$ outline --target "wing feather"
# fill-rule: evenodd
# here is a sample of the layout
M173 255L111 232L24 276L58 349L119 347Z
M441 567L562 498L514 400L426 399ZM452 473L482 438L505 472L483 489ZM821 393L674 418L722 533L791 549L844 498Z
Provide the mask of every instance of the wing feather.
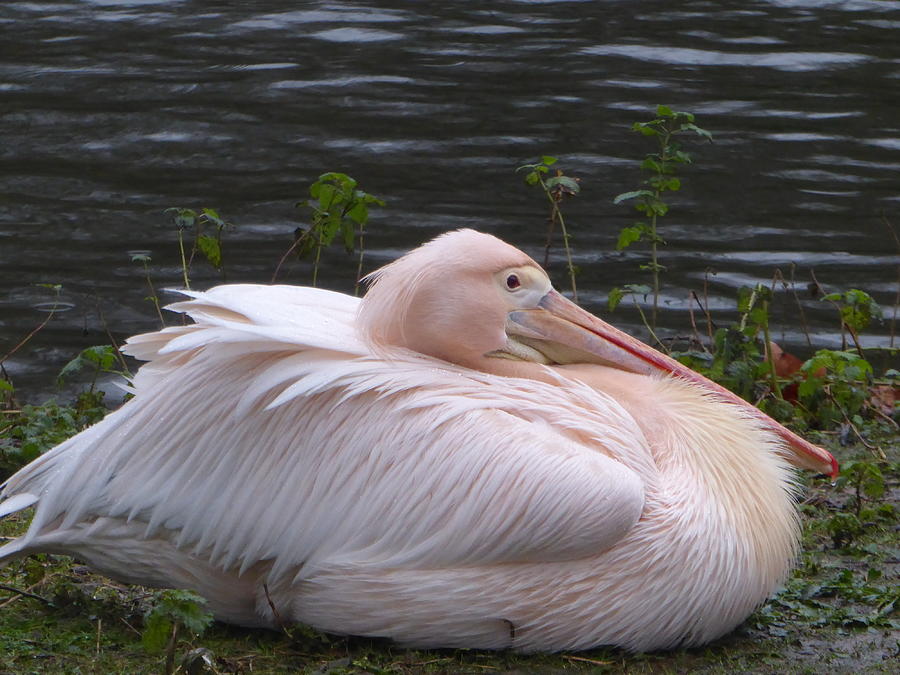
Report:
M136 381L136 397L99 424L67 442L10 479L3 496L38 494L40 499L32 527L15 551L41 550L42 536L58 545L62 530L108 519L144 524L144 538L165 537L181 550L225 570L245 570L265 561L270 581L289 581L341 563L385 569L444 568L483 564L570 560L595 554L612 546L637 522L643 507L643 482L628 465L646 454L646 442L632 419L616 402L578 383L561 381L560 386L475 373L411 354L384 360L373 356L353 333L356 300L318 290L249 286L191 294L195 299L174 305L199 323L130 340L131 353L153 358Z

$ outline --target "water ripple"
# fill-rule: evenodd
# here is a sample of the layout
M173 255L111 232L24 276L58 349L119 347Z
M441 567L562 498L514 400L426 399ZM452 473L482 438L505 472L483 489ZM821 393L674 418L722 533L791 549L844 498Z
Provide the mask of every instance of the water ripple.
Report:
M578 51L583 54L599 56L621 56L644 61L695 66L725 66L764 67L789 72L801 72L821 70L843 66L852 66L869 61L873 58L862 54L833 52L829 53L800 51L788 52L745 53L695 49L670 46L618 45L589 46Z

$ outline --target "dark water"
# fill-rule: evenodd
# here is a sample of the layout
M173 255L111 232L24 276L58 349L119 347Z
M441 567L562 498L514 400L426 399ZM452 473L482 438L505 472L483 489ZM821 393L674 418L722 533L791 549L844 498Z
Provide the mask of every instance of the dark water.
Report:
M215 206L238 227L225 235L227 279L268 281L302 214L293 206L318 173L346 170L389 205L372 216L367 270L443 230L469 225L493 233L540 256L545 225L544 199L513 171L544 153L561 156L566 172L581 177L583 193L568 205L568 221L574 233L582 305L601 310L610 286L648 280L637 268L647 257L642 249L616 254L613 242L634 213L611 199L640 181L636 160L651 148L628 128L662 103L693 112L716 139L712 144L686 139L696 163L683 172L684 186L660 227L666 239L662 324L671 333L687 333L690 289L701 290L709 273L709 306L726 321L738 287L794 273L815 347L840 345L833 309L805 294L811 271L828 291L862 287L892 312L897 283L898 250L883 219L900 231L900 1L600 2L183 2L144 0L3 2L0 13L0 356L40 322L53 293L37 284L62 284L61 298L67 308L5 365L20 388L48 389L59 366L84 346L108 342L103 321L117 338L157 327L140 266L130 261L130 251L149 251L154 284L178 286L180 278L176 233L160 212L167 206ZM808 351L793 297L780 291L776 304L776 338ZM356 265L337 252L325 257L324 284L349 289ZM309 279L308 267L291 262L279 278L301 284ZM866 336L870 346L890 343L888 320ZM626 310L612 320L640 334L636 317ZM560 249L550 264L559 286L565 285ZM197 269L195 286L214 284L216 274Z

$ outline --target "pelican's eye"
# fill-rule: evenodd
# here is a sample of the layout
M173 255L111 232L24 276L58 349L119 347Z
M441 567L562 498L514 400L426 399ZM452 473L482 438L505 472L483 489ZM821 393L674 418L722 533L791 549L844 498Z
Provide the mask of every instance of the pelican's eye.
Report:
M506 285L509 290L513 290L518 289L521 285L518 275L514 274L509 274L506 279Z

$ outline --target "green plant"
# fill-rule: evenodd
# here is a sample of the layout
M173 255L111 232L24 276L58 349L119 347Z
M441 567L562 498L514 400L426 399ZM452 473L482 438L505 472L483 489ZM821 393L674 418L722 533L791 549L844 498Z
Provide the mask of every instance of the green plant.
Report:
M216 210L209 208L202 208L199 212L193 209L180 207L171 207L164 210L169 214L178 232L178 239L184 285L185 289L190 289L190 271L194 258L198 252L218 271L224 275L221 240L223 231L232 224L221 218ZM189 255L185 252L184 232L190 229L194 230L194 236ZM208 234L205 230L210 227L214 228L214 234Z
M296 207L304 206L312 209L312 221L307 229L298 228L294 242L278 264L273 281L286 257L294 250L301 259L314 253L312 277L312 285L316 287L321 252L339 236L348 254L359 248L355 289L357 293L362 275L365 227L368 221L370 205L385 206L384 200L357 188L357 181L344 173L329 172L321 175L309 188L311 199L297 202Z
M822 349L802 365L800 370L802 378L798 385L798 402L803 408L809 422L823 429L843 422L860 424L869 398L873 374L871 364L855 352Z
M104 391L96 389L97 378L103 373L115 374L130 380L131 375L125 368L120 355L111 345L88 347L63 367L57 378L58 385L86 370L90 372L90 381L87 389L79 393L70 405L63 405L50 401L38 406L27 405L18 410L9 411L0 424L0 476L8 475L49 449L103 418L108 411L104 404ZM0 391L12 395L12 385L6 380L0 380Z
M881 308L868 293L857 289L851 289L843 292L835 292L823 296L822 300L832 303L838 310L841 319L842 349L846 350L847 346L845 332L849 332L860 357L864 355L859 339L859 333L869 327L873 318L881 319L882 315Z
M110 345L101 345L86 348L64 366L57 376L57 384L61 387L65 380L86 369L90 370L91 376L89 387L89 392L94 392L99 374L106 373L118 375L129 381L132 377L119 352Z
M152 260L149 255L142 253L136 253L131 255L131 261L139 263L143 266L146 281L150 294L145 299L152 302L160 320L161 326L165 326L166 322L162 314L160 301L152 280L149 268L149 264Z
M0 478L6 477L43 453L93 423L100 420L108 411L103 405L103 392L85 392L76 398L72 405L62 405L52 401L39 405L24 405L20 410L12 411L0 421Z
M884 584L883 573L878 569L870 568L860 574L846 568L821 583L805 578L809 571L801 570L788 582L785 588L763 608L756 613L752 619L759 628L768 627L771 634L785 635L784 627L790 623L800 621L812 626L834 626L846 629L867 629L872 628L897 629L900 625L894 617L900 591L890 583Z
M642 182L645 187L619 194L614 199L615 204L632 201L636 210L643 214L644 218L620 230L616 247L619 252L637 242L647 242L650 247L650 262L641 265L639 269L651 272L653 301L650 322L646 324L651 331L655 331L658 311L660 288L660 273L666 269L659 261L658 247L665 243L658 230L658 219L668 213L669 205L663 198L664 193L679 190L682 182L676 174L677 166L691 163L691 158L673 138L688 131L711 140L711 134L694 123L694 114L675 111L670 106L658 105L655 118L647 122L635 122L631 128L642 135L656 139L657 151L646 155L639 168L648 175ZM634 289L626 286L619 296L625 293L636 294Z
M153 607L145 614L142 644L147 651L155 653L166 651L165 673L169 675L174 672L174 659L180 631L185 630L198 637L209 627L213 619L212 613L207 609L205 600L194 592L185 590L165 590L155 593Z
M738 290L737 307L739 314L738 320L730 326L718 328L713 335L712 343L702 351L694 350L672 353L675 358L749 400L759 399L756 389L762 384L766 391L772 392L777 400L781 398L780 386L775 377L771 367L771 361L766 359L769 336L769 305L771 298L771 290L758 284L755 288L743 287Z
M527 184L539 186L547 198L550 204L543 265L547 268L549 261L549 254L556 224L558 223L561 231L567 262L567 269L574 301L577 301L577 290L575 278L578 271L572 260L570 238L560 206L565 198L575 196L580 193L579 179L565 175L561 169L557 168L553 176L547 176L551 167L559 160L555 156L544 155L538 163L519 166L516 171L526 171L524 179Z

